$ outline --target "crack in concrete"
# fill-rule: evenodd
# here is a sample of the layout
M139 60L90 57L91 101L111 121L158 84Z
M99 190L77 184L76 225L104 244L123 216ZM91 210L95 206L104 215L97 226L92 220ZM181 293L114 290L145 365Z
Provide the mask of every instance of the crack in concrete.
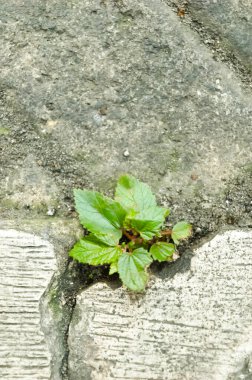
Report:
M180 2L182 1L163 0L166 5L175 13L179 16L180 22L187 26L198 34L202 43L212 52L213 59L217 61L227 65L229 69L235 72L238 76L244 88L252 90L252 74L250 70L245 66L228 41L220 36L217 32L211 29L210 27L203 24L200 19L197 19L195 15L193 15L190 9L190 4L188 1ZM183 14L180 13L183 8Z
M98 281L106 279L108 275L108 268L104 267L97 268L79 264L69 260L64 270L60 273L54 275L54 277L43 296L41 302L42 327L50 349L52 357L51 366L51 378L54 380L68 380L68 358L69 354L68 341L68 334L73 312L75 307L77 294L81 291L94 284Z

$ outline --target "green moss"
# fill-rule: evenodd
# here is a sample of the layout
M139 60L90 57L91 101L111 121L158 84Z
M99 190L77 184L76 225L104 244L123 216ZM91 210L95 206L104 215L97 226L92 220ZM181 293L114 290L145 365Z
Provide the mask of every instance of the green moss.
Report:
M201 198L203 190L204 190L204 184L202 180L198 180L192 187L194 196L196 198Z
M246 173L251 173L252 175L252 162L249 162L251 163L247 163L246 166L245 164L243 168Z
M171 172L177 172L179 169L179 158L180 158L179 154L177 150L174 150L170 155L169 157L168 168Z
M1 207L9 209L18 209L19 207L18 208L17 202L15 202L12 200L8 198L4 198L6 199L2 199L0 203Z
M39 214L46 214L50 205L50 208L57 209L59 204L58 200L52 200L48 206L45 202L33 202L29 204L28 205L31 210L35 211ZM26 209L27 205L23 204L22 201L9 198L5 198L0 201L0 206L7 209L12 209L19 210Z
M11 132L10 131L9 129L4 127L0 127L0 136L3 135L7 135Z
M49 306L55 316L61 316L62 312L62 307L61 309L60 303L59 296L57 288L53 287L52 287L49 292L48 295L49 302Z
M117 22L117 27L118 25L119 29L129 29L131 27L134 20L133 19L130 15L126 14L121 14L121 15Z

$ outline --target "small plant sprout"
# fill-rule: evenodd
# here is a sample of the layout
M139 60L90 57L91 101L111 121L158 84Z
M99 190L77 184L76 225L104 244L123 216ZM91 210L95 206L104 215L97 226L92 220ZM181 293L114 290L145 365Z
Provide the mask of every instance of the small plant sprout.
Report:
M70 252L70 256L80 262L96 266L97 265L110 264L110 275L118 272L123 284L130 290L139 292L144 290L148 279L147 267L154 261L172 261L176 248L180 240L188 238L191 234L192 226L186 222L182 221L178 223L171 229L165 229L164 224L169 213L168 209L157 205L156 200L149 186L130 175L123 175L118 181L115 193L115 200L111 199L95 191L82 190L78 189L74 190L75 205L78 212L81 223L90 233L78 241Z

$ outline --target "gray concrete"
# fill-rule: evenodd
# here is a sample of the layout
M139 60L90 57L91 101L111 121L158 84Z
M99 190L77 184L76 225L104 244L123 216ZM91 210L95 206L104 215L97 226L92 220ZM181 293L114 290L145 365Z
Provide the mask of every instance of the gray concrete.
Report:
M198 35L187 26L182 24L176 14L162 1L141 0L113 1L52 1L48 3L39 0L22 3L13 0L1 5L2 19L2 32L1 79L3 87L1 126L9 132L2 137L7 141L2 150L2 161L8 163L0 178L5 201L20 207L19 197L12 185L14 176L27 196L33 195L33 208L39 207L35 191L19 182L28 177L21 173L26 169L41 167L42 190L48 188L48 197L52 194L54 187L58 186L57 202L63 207L65 195L69 195L74 184L111 190L119 173L129 172L152 184L153 188L174 197L181 191L180 197L193 199L195 192L204 192L215 196L219 189L224 187L226 181L238 174L241 167L252 161L250 145L252 138L252 96L243 89L239 80L233 72L223 64L215 61L210 50L202 44ZM40 206L52 200L43 197ZM130 155L123 155L127 149ZM198 178L192 181L191 175Z
M194 251L190 269L182 273L177 273L173 278L161 279L153 277L145 294L137 296L129 293L122 288L114 290L104 283L97 284L79 294L70 327L69 335L70 361L69 380L121 380L125 379L138 380L203 380L252 379L252 371L250 359L252 352L252 265L252 232L234 230L221 234Z
M188 9L193 18L201 22L204 28L209 30L215 38L211 41L206 39L206 43L210 45L213 44L216 48L221 47L230 51L230 58L233 55L241 61L245 68L247 68L251 74L252 72L252 25L251 0L242 0L238 1L234 0L209 1L203 0L189 0Z
M12 380L16 379L31 380L48 380L50 377L50 366L51 356L42 331L41 330L41 319L39 310L39 306L41 297L50 283L52 276L56 268L56 262L53 248L51 244L37 236L13 230L0 230L0 339L1 343L0 358L0 378Z
M51 358L51 379L56 380L68 380L68 329L75 303L75 295L93 282L107 277L106 269L82 266L68 260L68 251L83 232L79 227L73 205L72 191L74 187L93 189L112 195L118 176L123 172L131 173L149 184L157 195L159 203L171 208L170 224L182 219L190 221L194 225L193 246L203 238L224 228L248 229L252 227L252 157L251 28L252 6L250 0L210 1L192 0L188 2L176 0L24 0L0 1L0 229L14 229L16 234L28 235L26 244L30 246L30 236L34 234L54 250L57 266L53 280L48 288L45 280L35 301L41 305L35 321L40 321L47 344L44 370L49 377L48 363ZM184 255L181 260L161 270L159 266L151 268L161 280L156 280L159 285L167 282L174 275L183 277L190 263L190 256ZM3 249L2 257L6 273L18 273L7 238L1 241ZM251 363L247 361L242 369L239 362L235 368L227 367L232 380L244 375L249 380ZM186 375L185 358L177 357L177 368L181 369L181 378ZM236 325L239 332L248 327L243 317ZM242 289L244 279L236 277L234 288ZM184 5L186 17L179 17L176 10ZM71 362L82 360L71 348ZM0 369L8 372L7 362L0 358ZM209 277L215 279L216 269L209 266ZM240 301L233 305L235 317L240 309ZM22 260L29 254L26 248L22 248ZM181 297L171 289L167 296ZM83 309L80 319L89 318ZM17 326L26 329L25 319ZM32 376L32 366L27 369L27 376ZM92 295L110 291L103 288ZM39 329L37 339L44 339ZM12 365L17 372L19 363ZM159 343L159 335L152 351ZM12 302L8 292L8 303ZM199 329L199 340L203 332Z
M88 281L93 271L83 272L83 280L74 264L68 265L68 252L70 248L80 235L81 231L76 221L53 217L18 219L14 220L0 219L0 270L1 274L0 289L0 334L1 340L0 369L0 377L14 380L19 379L37 379L44 378L56 380L66 379L67 358L66 354L67 350L66 337L72 309L74 302L74 295L81 285L79 281ZM31 298L31 302L24 299L27 295ZM36 342L32 345L28 344L32 341ZM15 355L20 355L19 361ZM27 364L22 364L25 358Z

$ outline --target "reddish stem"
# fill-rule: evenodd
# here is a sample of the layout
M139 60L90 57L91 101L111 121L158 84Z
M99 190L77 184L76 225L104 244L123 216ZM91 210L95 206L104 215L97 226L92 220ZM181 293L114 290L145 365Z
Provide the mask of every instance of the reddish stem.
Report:
M130 242L131 241L132 241L137 244L142 244L144 243L144 239L139 236L131 235L131 232L134 233L131 231L127 231L126 229L122 229L124 236L128 238ZM162 237L171 236L172 234L172 230L170 229L165 230L160 232L162 236ZM148 243L150 245L154 244L155 242L159 240L158 237L154 237L150 240L146 241L146 243ZM126 245L127 249L129 249L128 246L129 245Z
M144 239L139 237L140 236L131 235L127 230L123 229L123 233L129 240L134 242L135 243L142 244L144 241Z
M124 229L123 228L123 233L129 240L134 241L135 241L136 237L132 235Z
M171 236L172 234L172 230L168 229L167 230L161 231L161 235L164 236Z

